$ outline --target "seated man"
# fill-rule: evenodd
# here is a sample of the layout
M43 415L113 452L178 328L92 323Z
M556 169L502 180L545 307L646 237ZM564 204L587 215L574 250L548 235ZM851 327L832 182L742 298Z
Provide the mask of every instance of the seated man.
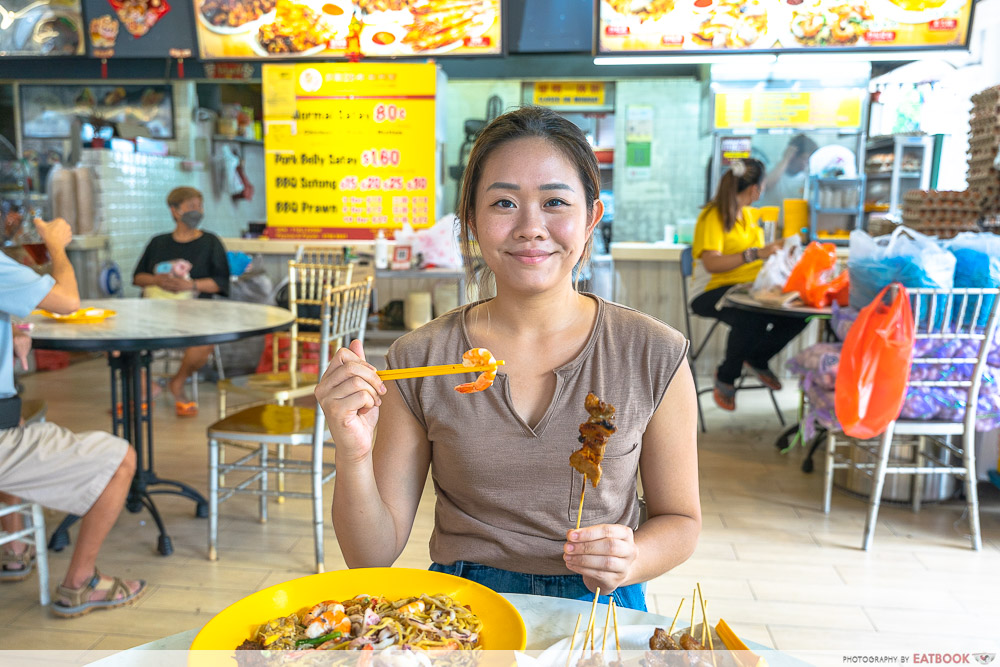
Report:
M144 296L155 298L211 298L215 293L228 297L230 274L225 249L218 237L211 233L198 229L203 217L203 197L201 191L188 187L179 187L168 193L167 202L176 227L172 233L155 236L147 246L135 269L133 284L144 289ZM197 414L197 404L187 400L184 394L184 383L208 361L212 346L194 346L186 349L179 369L166 385L175 398L175 408L178 416L193 416Z
M50 422L20 425L20 401L14 389L13 362L15 355L25 367L31 338L12 332L10 316L26 317L36 306L60 314L74 313L80 303L76 279L64 249L73 236L66 221L59 219L47 224L39 220L35 223L52 259L52 276L43 276L0 253L0 502L7 504L19 503L21 498L83 517L68 571L54 594L53 614L63 617L79 616L95 609L119 607L133 602L145 591L145 581L103 576L94 566L101 546L123 507L136 465L135 453L127 441L107 433L95 431L75 434ZM25 543L16 541L0 546L0 582L20 581L33 570L35 555ZM8 515L1 520L4 531L13 532L24 527L20 515Z

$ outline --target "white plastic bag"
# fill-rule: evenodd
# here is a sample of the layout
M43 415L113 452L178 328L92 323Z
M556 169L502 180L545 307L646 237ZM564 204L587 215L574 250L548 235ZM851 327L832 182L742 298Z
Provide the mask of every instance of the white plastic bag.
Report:
M431 228L416 230L410 238L414 257L419 255L421 259L421 267L433 266L438 268L457 269L462 267L462 259L456 233L458 222L457 218L452 214L447 214L436 221Z
M768 257L756 278L751 289L751 294L756 294L776 291L780 293L802 253L801 239L796 235L786 238L783 246L775 253Z
M889 235L873 238L861 230L853 230L850 234L848 269L850 273L850 306L859 310L869 304L884 287L893 282L898 282L906 287L917 288L921 287L940 289L953 287L956 257L934 239L904 226L899 226Z

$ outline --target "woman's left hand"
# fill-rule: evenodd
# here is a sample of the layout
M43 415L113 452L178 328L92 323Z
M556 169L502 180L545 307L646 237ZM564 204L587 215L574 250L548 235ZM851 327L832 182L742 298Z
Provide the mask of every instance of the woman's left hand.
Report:
M601 524L572 530L567 532L567 542L564 546L564 559L568 569L582 575L589 590L594 591L600 586L602 596L609 594L625 582L637 555L637 550L634 540L634 532L630 527L618 524Z

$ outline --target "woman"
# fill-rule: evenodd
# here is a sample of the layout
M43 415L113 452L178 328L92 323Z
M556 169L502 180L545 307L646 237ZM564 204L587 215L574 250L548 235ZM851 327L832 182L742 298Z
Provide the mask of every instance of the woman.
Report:
M770 360L784 348L807 324L800 319L752 312L723 305L725 295L734 285L753 282L766 259L781 247L781 241L765 245L763 230L749 206L761 197L765 172L763 164L754 158L734 161L722 178L714 198L703 210L697 220L692 251L693 256L710 276L704 292L691 301L692 312L703 317L717 319L729 325L725 356L716 373L713 394L716 403L722 410L735 410L735 383L745 366L772 390L781 390L781 383L768 366Z
M693 381L686 360L687 343L677 331L645 315L574 290L572 270L589 252L592 233L602 215L597 161L579 128L551 111L527 106L499 117L482 132L470 155L458 211L467 269L480 257L488 270L480 278L481 290L495 284L496 296L452 311L397 340L386 355L391 368L454 363L470 348L485 347L504 362L491 388L472 394L456 393L454 375L382 383L357 341L338 351L315 391L337 445L333 521L345 560L350 567L391 565L406 545L429 468L436 488L435 524L430 543L431 569L469 578L499 591L591 599L598 586L623 606L645 610L644 583L689 558L700 529ZM583 401L589 391L617 408L617 431L607 442L600 485L587 488L580 529L574 529L584 479L569 464L570 454L579 447L579 424L587 419ZM636 472L641 473L649 519L639 527Z

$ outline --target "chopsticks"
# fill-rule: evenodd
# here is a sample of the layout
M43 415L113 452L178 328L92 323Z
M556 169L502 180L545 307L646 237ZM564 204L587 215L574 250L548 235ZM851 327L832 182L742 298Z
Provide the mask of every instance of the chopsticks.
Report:
M447 364L445 365L429 366L383 370L377 371L378 376L384 381L453 374L464 373L480 373L497 369L491 365L470 367L462 364ZM504 365L504 361L498 360L496 366Z

